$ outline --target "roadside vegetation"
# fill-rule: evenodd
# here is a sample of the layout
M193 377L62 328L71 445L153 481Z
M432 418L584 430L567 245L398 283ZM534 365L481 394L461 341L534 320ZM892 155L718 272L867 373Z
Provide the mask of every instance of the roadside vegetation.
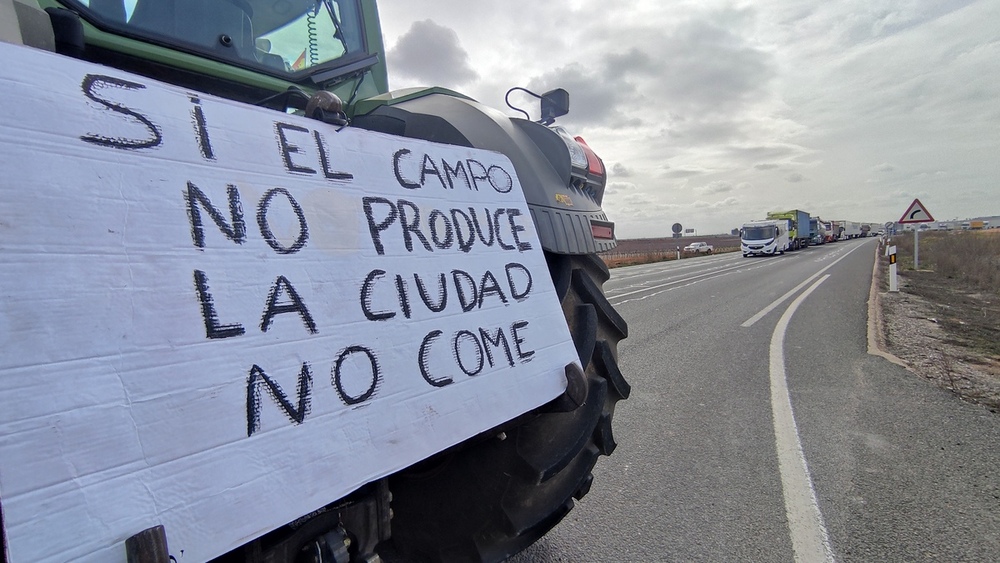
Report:
M886 321L884 336L889 350L907 362L915 371L967 399L985 405L996 413L1000 406L1000 229L981 231L921 232L919 238L919 269L914 269L912 232L891 237L889 244L897 246L897 266L899 279L899 293L883 293L881 300ZM879 272L881 292L887 292L887 258L881 257Z
M937 275L952 280L959 285L1000 295L1000 228L991 230L973 231L924 232L919 235L919 248L920 270L932 270ZM914 238L912 233L905 233L892 237L891 243L897 246L898 265L903 269L913 269Z

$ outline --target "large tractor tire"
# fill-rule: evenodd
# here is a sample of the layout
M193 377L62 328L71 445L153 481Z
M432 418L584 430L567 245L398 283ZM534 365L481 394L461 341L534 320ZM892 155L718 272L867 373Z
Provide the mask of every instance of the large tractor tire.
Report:
M394 548L403 555L436 561L498 562L526 548L555 526L590 489L593 469L599 455L610 455L616 447L612 432L612 419L616 403L630 394L630 388L618 368L617 343L627 336L627 325L604 295L602 287L611 274L596 255L570 256L547 254L550 271L585 373L577 375L576 398L568 403L576 408L567 410L565 396L523 417L518 425L489 433L480 441L442 454L390 478L394 517L391 523Z

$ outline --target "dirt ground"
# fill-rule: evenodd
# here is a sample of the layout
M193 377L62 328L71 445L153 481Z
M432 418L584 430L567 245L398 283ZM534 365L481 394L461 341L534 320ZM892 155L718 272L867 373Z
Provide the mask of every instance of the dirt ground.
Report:
M1000 412L1000 296L960 287L953 280L931 271L899 271L899 292L888 293L888 265L880 259L876 279L877 303L880 319L877 335L884 350L902 360L912 372L996 413Z

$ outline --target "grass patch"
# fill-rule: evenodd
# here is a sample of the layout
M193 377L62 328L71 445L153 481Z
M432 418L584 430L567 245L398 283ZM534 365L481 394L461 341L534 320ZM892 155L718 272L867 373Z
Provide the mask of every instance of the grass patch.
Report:
M919 235L919 257L921 270L932 270L936 274L954 282L958 287L991 293L1000 297L1000 229L980 231L925 232ZM914 265L913 257L914 237L911 232L892 237L890 244L897 245L897 257L900 268L904 270L912 270Z

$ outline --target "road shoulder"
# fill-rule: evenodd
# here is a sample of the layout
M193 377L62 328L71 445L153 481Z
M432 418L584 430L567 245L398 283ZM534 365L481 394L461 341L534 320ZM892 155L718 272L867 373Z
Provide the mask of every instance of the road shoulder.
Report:
M936 292L924 296L914 292L915 286L923 281L916 276L899 275L899 292L887 292L888 269L881 258L882 247L878 246L876 253L869 299L868 351L905 368L916 375L953 392L968 401L982 405L995 413L1000 413L1000 359L978 351L959 335L946 328L945 319L960 326L966 323L961 319L982 313L984 309L977 309L977 303L991 305L980 296L971 295L956 289L943 291L939 285Z

